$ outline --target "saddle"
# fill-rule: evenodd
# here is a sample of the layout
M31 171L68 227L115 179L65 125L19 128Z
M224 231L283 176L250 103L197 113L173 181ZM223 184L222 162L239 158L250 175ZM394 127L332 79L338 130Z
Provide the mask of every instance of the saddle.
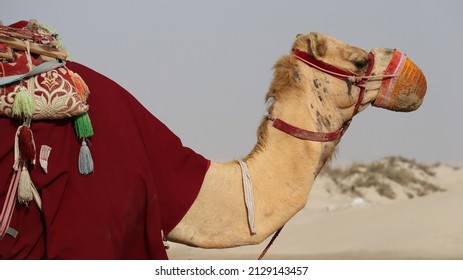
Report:
M71 71L64 66L68 55L62 48L57 39L58 35L54 34L34 20L28 22L22 21L10 26L0 26L0 115L16 118L30 118L34 120L51 119L59 119L78 116L88 112L88 106L86 102L89 92L88 88L78 74ZM33 108L22 108L14 105L18 96L27 93L33 103Z
M90 91L81 77L65 66L68 55L59 40L59 36L48 27L39 23L35 20L18 22L4 27L0 20L0 116L12 118L18 121L18 128L14 138L14 155L13 172L4 206L0 215L0 239L11 229L8 227L17 197L18 201L27 206L30 201L34 200L41 209L41 199L29 175L29 171L36 163L37 148L35 144L31 127L33 121L70 118L74 118L74 125L77 138L83 142L79 154L78 166L80 174L87 175L93 173L93 161L87 142L94 133L88 113L89 108L87 101ZM44 172L47 172L48 157L52 148L43 145L40 149L40 164Z

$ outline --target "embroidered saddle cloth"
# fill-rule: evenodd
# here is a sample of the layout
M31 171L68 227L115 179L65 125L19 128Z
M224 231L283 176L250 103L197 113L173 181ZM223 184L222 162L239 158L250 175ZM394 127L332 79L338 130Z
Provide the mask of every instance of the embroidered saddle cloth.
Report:
M14 112L13 106L18 94L24 92L32 96L33 106L31 114L32 120L45 119L59 119L77 116L89 111L86 102L89 91L79 75L69 70L65 65L67 55L61 48L56 36L45 27L39 24L34 20L30 21L21 21L9 26L0 26L0 114L10 117L23 118L22 112Z

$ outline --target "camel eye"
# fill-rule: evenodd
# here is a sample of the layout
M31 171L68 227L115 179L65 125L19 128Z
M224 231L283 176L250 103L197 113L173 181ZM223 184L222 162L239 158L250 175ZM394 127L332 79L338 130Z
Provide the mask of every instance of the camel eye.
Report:
M356 68L361 69L368 65L369 61L369 60L367 57L366 59L360 60L355 61L354 63L355 67L358 67Z

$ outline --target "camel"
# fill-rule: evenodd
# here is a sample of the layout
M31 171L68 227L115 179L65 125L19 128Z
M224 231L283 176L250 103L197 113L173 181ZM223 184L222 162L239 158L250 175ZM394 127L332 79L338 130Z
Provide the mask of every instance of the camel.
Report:
M334 154L342 134L356 113L364 110L371 103L376 103L379 98L382 84L392 77L374 76L385 72L395 50L385 49L373 49L370 55L364 50L344 43L332 37L313 32L305 35L298 35L292 47L293 53L282 57L274 66L274 77L265 99L269 103L268 116L264 117L258 129L258 141L254 148L243 160L248 166L250 179L252 182L255 207L255 233L250 231L244 194L241 170L237 160L226 163L212 162L197 198L184 217L167 237L172 241L202 248L225 248L260 243L280 228L305 206L313 183L322 168ZM419 70L403 95L384 108L397 111L412 111L420 106L426 90L426 80ZM306 63L293 54L295 50L306 53L315 59L358 76L372 75L365 80L363 97L359 97L362 88L354 85L347 79L342 79ZM276 117L298 128L319 133L331 133L342 130L339 137L321 142L299 138L274 128ZM367 70L375 59L373 69Z
M67 60L67 53L60 49L57 36L35 21L21 21L9 26L0 26L0 126L3 136L0 143L0 259L167 259L163 239L204 248L225 248L260 243L280 228L305 206L313 182L322 168L330 159L353 117L370 105L396 111L406 112L416 110L422 103L426 89L426 80L420 69L398 50L378 48L368 52L329 36L314 32L297 36L290 53L279 59L275 65L274 77L266 97L268 112L258 129L256 146L245 158L226 163L212 162L184 146L179 138L147 110L128 92L112 80L81 64Z

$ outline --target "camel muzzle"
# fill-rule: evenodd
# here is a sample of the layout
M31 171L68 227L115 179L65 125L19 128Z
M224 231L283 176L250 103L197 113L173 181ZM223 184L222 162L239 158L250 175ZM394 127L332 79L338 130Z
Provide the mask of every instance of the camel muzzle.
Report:
M426 92L427 86L426 79L421 69L414 64L407 56L397 49L393 50L389 49L378 48L371 51L376 61L372 70L372 76L385 76L380 80L372 80L368 81L368 89L374 88L379 89L376 99L371 105L383 108L394 111L403 112L409 112L418 109L422 103Z

